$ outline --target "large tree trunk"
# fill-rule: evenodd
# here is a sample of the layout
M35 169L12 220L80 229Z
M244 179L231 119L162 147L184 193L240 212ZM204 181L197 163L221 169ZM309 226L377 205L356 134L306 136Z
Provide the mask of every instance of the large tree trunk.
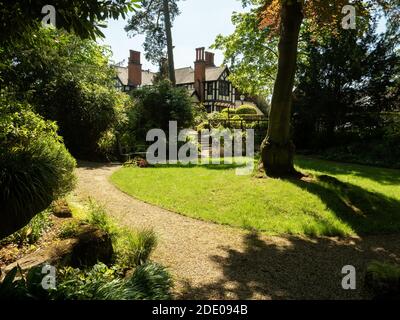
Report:
M290 136L290 125L292 101L292 96L296 69L298 44L300 29L303 19L302 4L295 1L291 4L286 4L282 5L281 16L278 71L275 83L271 106L269 117L269 124L267 137L263 142L261 149L262 160L264 168L268 176L279 177L295 174L294 163L294 156L295 148Z
M165 23L167 42L168 60L169 78L171 82L174 86L176 85L175 70L174 63L173 48L172 31L171 20L169 6L169 0L163 0L163 9L164 13Z

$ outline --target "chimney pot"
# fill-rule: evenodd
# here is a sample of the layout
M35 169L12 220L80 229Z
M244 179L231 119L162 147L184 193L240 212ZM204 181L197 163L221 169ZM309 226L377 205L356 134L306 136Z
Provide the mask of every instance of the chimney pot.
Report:
M205 52L206 61L206 65L209 67L215 67L214 59L215 55L214 53L209 52Z

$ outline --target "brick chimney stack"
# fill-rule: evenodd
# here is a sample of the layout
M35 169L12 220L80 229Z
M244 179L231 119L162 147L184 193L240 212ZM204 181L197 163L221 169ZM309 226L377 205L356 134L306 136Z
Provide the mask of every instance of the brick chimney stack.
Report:
M142 70L141 57L141 53L137 51L130 50L130 54L128 66L128 85L134 87L136 87L141 86L142 82Z
M214 53L209 52L205 52L205 56L206 64L207 67L215 67L214 59L215 55Z
M203 47L201 48L197 48L196 51L196 59L194 63L194 77L195 89L200 97L200 101L203 102L205 98L204 93L205 95L205 91L206 71L205 48Z

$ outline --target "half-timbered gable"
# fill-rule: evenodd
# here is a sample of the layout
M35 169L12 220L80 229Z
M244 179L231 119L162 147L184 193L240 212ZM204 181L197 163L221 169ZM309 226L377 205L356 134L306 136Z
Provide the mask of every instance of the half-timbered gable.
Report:
M185 87L190 95L195 101L203 104L206 108L208 112L218 112L225 108L230 107L234 108L236 103L236 98L235 89L229 79L229 68L226 66L215 66L213 53L205 51L205 48L198 48L196 51L196 59L194 64L194 68L190 67L175 69L176 83L177 86ZM149 71L142 70L142 66L140 60L140 52L130 50L129 66L126 68L120 66L116 67L117 72L116 87L122 91L129 91L142 86L152 85L156 74Z

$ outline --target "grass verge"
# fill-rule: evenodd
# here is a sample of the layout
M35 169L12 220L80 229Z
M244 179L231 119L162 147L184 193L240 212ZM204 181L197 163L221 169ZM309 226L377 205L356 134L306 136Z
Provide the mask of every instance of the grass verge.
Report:
M351 236L367 234L392 233L400 231L400 171L350 164L344 164L301 157L296 158L296 168L315 177L311 181L272 179L258 179L252 176L236 176L234 165L180 166L159 166L152 168L123 168L112 175L111 180L121 190L136 198L190 217L243 228L255 230L270 234L288 234L322 236Z

